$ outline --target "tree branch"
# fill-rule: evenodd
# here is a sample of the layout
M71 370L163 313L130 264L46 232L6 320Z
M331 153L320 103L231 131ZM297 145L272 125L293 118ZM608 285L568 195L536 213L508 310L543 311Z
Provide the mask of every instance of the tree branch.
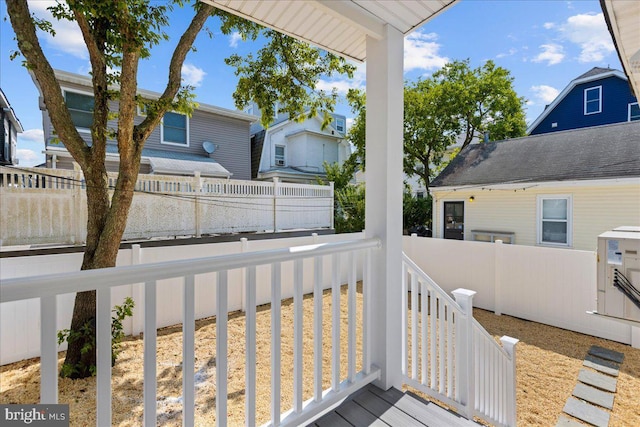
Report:
M148 114L144 121L134 128L134 143L141 146L136 148L141 150L144 142L154 129L159 123L164 113L168 111L181 86L181 69L187 54L191 49L196 37L204 25L207 19L214 11L214 7L205 3L200 3L196 13L189 26L180 39L173 53L169 67L169 75L167 85L163 93L158 101L158 109Z
M66 106L63 94L52 67L43 52L36 34L36 30L26 0L7 0L7 9L18 43L18 47L26 60L27 66L37 82L52 123L58 135L73 158L81 165L87 165L89 160L89 148L76 129Z

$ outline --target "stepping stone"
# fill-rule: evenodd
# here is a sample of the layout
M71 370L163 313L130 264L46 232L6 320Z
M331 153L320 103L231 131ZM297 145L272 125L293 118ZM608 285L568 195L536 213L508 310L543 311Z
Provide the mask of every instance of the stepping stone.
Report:
M558 420L556 427L584 427L584 424L578 422L574 420L561 415Z
M616 378L612 377L596 372L590 371L585 369L581 369L578 376L578 380L586 384L614 393L616 392Z
M577 383L573 391L573 396L591 403L611 410L613 407L614 395L610 393L603 391L582 383Z
M619 363L622 363L624 359L624 354L616 351L597 346L592 346L588 352L589 354L608 360Z
M574 398L569 398L566 403L563 409L564 412L576 418L598 427L607 427L610 419L610 414L606 411Z
M603 373L613 376L619 376L619 365L614 362L596 357L590 354L588 354L584 360L583 365Z

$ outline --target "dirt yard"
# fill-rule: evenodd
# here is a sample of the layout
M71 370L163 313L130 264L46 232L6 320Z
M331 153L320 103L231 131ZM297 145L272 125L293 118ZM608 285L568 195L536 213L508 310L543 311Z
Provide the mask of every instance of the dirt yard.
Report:
M517 400L518 426L551 426L555 424L576 383L579 370L590 346L597 345L624 353L610 426L640 426L640 350L617 343L506 316L498 316L482 310L475 310L475 316L494 337L508 335L520 339L517 349ZM137 426L142 424L143 347L141 337L130 337L123 342L123 350L112 374L113 424L120 426ZM157 349L158 393L158 425L181 426L182 337L180 326L159 329ZM196 321L196 426L210 426L215 424L215 339L215 318ZM244 425L244 314L232 313L229 318L228 391L228 421L231 426ZM31 359L4 366L0 370L0 403L36 403L39 399L39 359ZM270 306L262 306L258 308L257 341L257 424L269 421L270 371ZM59 402L70 404L71 426L95 426L95 378L81 380L59 379ZM285 300L282 309L282 382L281 405L284 412L289 408L292 400L293 316L293 300ZM304 300L305 318L304 344L304 399L312 397L313 344L312 329L313 298L307 296ZM330 337L331 293L326 291L323 296L324 342L323 386L330 387ZM342 371L346 376L346 327L342 327ZM341 292L341 310L344 326L347 306L346 286ZM358 341L361 341L361 331L357 330ZM60 353L59 364L63 361L64 353ZM362 293L358 292L358 307Z

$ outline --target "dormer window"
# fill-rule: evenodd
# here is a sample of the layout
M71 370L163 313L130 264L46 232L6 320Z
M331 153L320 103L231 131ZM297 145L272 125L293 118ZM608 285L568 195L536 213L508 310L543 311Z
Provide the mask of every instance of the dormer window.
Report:
M584 89L584 115L587 115L599 113L602 111L602 86L595 87Z
M345 120L341 118L336 118L335 122L335 126L337 131L343 133L345 132Z

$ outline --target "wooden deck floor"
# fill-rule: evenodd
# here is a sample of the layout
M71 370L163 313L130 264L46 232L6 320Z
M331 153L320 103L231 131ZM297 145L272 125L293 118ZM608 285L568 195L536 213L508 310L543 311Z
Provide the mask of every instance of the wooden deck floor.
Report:
M368 385L347 398L341 405L309 425L315 427L347 427L351 426L362 427L367 426L384 427L388 426L397 427L427 426L432 427L479 427L477 423L466 419L435 404L424 400L410 393L404 393L394 388L384 391L372 385Z

